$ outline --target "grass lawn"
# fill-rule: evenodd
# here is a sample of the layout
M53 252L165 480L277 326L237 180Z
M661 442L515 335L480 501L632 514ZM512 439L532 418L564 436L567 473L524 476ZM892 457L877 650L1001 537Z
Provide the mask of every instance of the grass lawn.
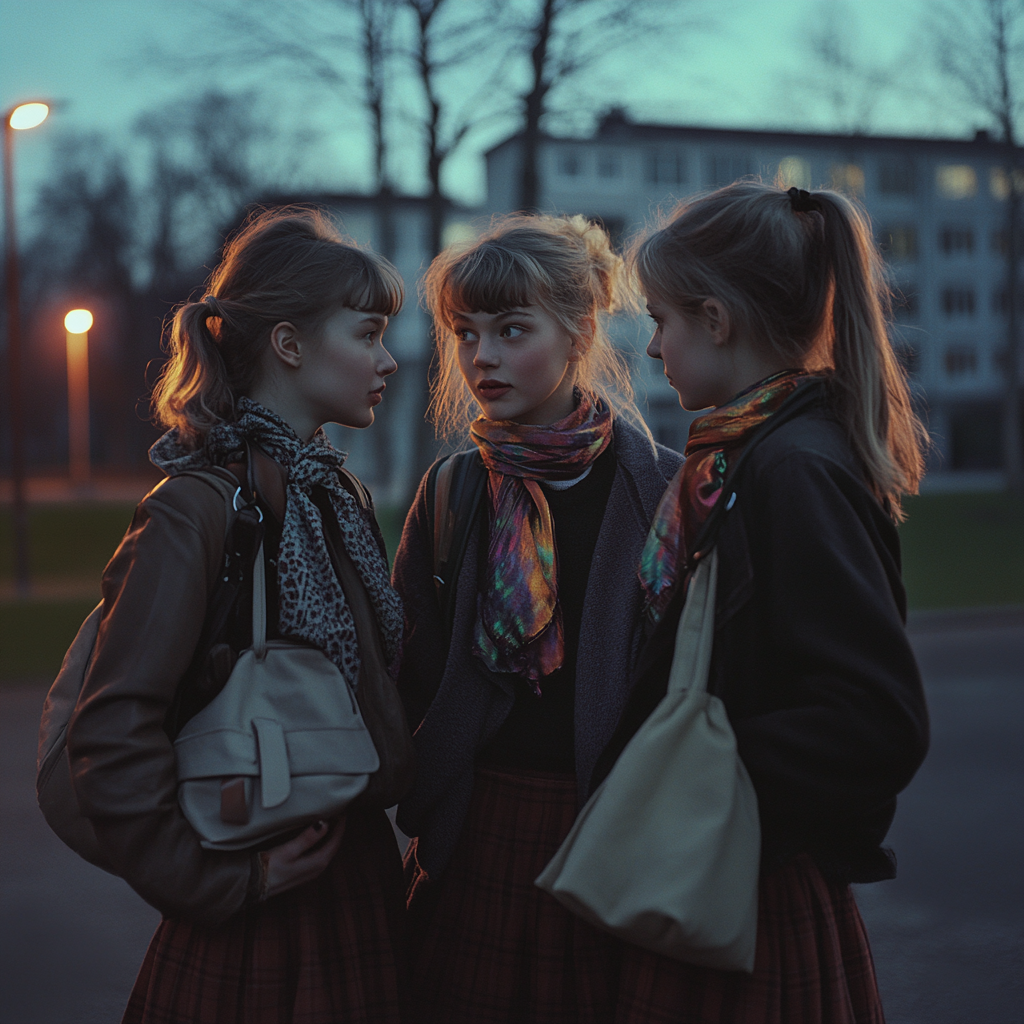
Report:
M901 528L905 580L912 609L1024 604L1024 503L999 494L956 494L918 496L907 501L908 520ZM80 505L33 507L30 516L32 569L42 579L96 580L131 520L132 505ZM95 602L90 598L54 600L0 601L0 680L53 676L80 623ZM0 510L0 582L10 583L12 573L10 509ZM392 558L397 547L405 511L382 508L378 515Z

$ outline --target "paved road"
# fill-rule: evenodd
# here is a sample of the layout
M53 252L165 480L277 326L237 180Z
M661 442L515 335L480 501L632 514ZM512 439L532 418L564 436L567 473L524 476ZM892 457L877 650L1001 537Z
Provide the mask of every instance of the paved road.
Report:
M871 934L889 1024L1021 1024L1024 1020L1024 708L1024 627L1010 623L994 628L931 621L916 629L914 639L927 682L933 717L933 754L904 796L890 839L900 858L900 877L892 882L858 888L857 895ZM33 782L36 725L43 694L38 686L0 690L0 836L0 1024L113 1024L118 1018L158 916L122 883L77 859L48 831L35 806Z

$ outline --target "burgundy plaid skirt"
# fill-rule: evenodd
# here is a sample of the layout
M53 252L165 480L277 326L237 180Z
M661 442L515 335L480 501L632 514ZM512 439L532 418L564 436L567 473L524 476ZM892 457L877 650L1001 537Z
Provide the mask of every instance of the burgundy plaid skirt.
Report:
M330 866L319 878L245 910L220 926L205 926L172 919L163 920L151 942L123 1018L123 1024L396 1024L403 1020L407 992L405 920L402 869L393 831L384 811L350 812L342 845Z
M572 826L577 811L576 783L570 776L478 769L472 802L460 843L441 881L414 887L409 903L415 923L414 1020L426 1024L803 1024L884 1024L867 937L849 887L827 884L809 857L802 856L762 879L755 972L751 975L688 966L608 936L571 915L533 883Z

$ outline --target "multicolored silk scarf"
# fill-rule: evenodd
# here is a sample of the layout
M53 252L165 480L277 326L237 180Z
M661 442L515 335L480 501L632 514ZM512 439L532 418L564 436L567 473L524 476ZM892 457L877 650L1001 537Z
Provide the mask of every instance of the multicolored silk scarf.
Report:
M486 583L479 596L473 651L492 671L519 673L530 680L536 693L540 693L539 680L563 665L564 639L557 587L557 557L552 517L540 481L567 481L583 475L611 442L612 414L597 397L579 392L577 407L569 416L547 427L478 418L469 429L489 474L490 523Z
M746 389L728 403L693 421L685 451L685 462L669 485L658 507L640 561L638 573L645 595L647 612L653 621L658 621L671 600L701 528L719 497L730 465L735 463L753 431L772 415L808 376L804 370L787 370L774 375Z
M280 633L308 641L323 650L355 689L358 683L360 658L354 618L330 559L321 514L310 494L315 486L326 490L347 551L368 591L389 663L395 661L402 636L403 614L400 598L392 587L387 566L372 533L368 515L341 483L338 474L347 454L334 448L321 428L305 443L279 415L244 396L238 403L238 420L212 427L199 449L183 444L176 428L163 435L150 450L150 461L169 474L230 462L251 440L288 471L286 507L278 556L279 604L278 612Z

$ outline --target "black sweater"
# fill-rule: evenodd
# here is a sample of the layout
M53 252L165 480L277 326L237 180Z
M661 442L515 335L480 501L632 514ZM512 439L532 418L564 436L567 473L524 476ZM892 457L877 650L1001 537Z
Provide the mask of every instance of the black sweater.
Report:
M502 727L478 756L478 762L492 766L539 770L571 774L575 772L574 703L577 652L586 589L592 561L615 472L614 446L609 444L585 479L572 487L559 490L544 486L554 525L559 604L563 618L564 658L562 667L540 681L540 698L523 676L512 676L515 702ZM486 566L486 546L481 546L481 565Z
M737 503L725 518L718 541L719 571L715 637L708 689L723 700L759 800L764 868L770 869L800 852L810 852L826 876L838 881L872 881L895 876L894 858L880 847L895 813L896 794L909 783L928 750L928 718L918 669L904 629L905 609L897 528L867 487L843 430L829 412L825 398L767 437L753 452L735 484ZM631 694L615 734L597 763L592 786L605 776L624 745L665 693L682 599L681 589L645 646L633 675Z

